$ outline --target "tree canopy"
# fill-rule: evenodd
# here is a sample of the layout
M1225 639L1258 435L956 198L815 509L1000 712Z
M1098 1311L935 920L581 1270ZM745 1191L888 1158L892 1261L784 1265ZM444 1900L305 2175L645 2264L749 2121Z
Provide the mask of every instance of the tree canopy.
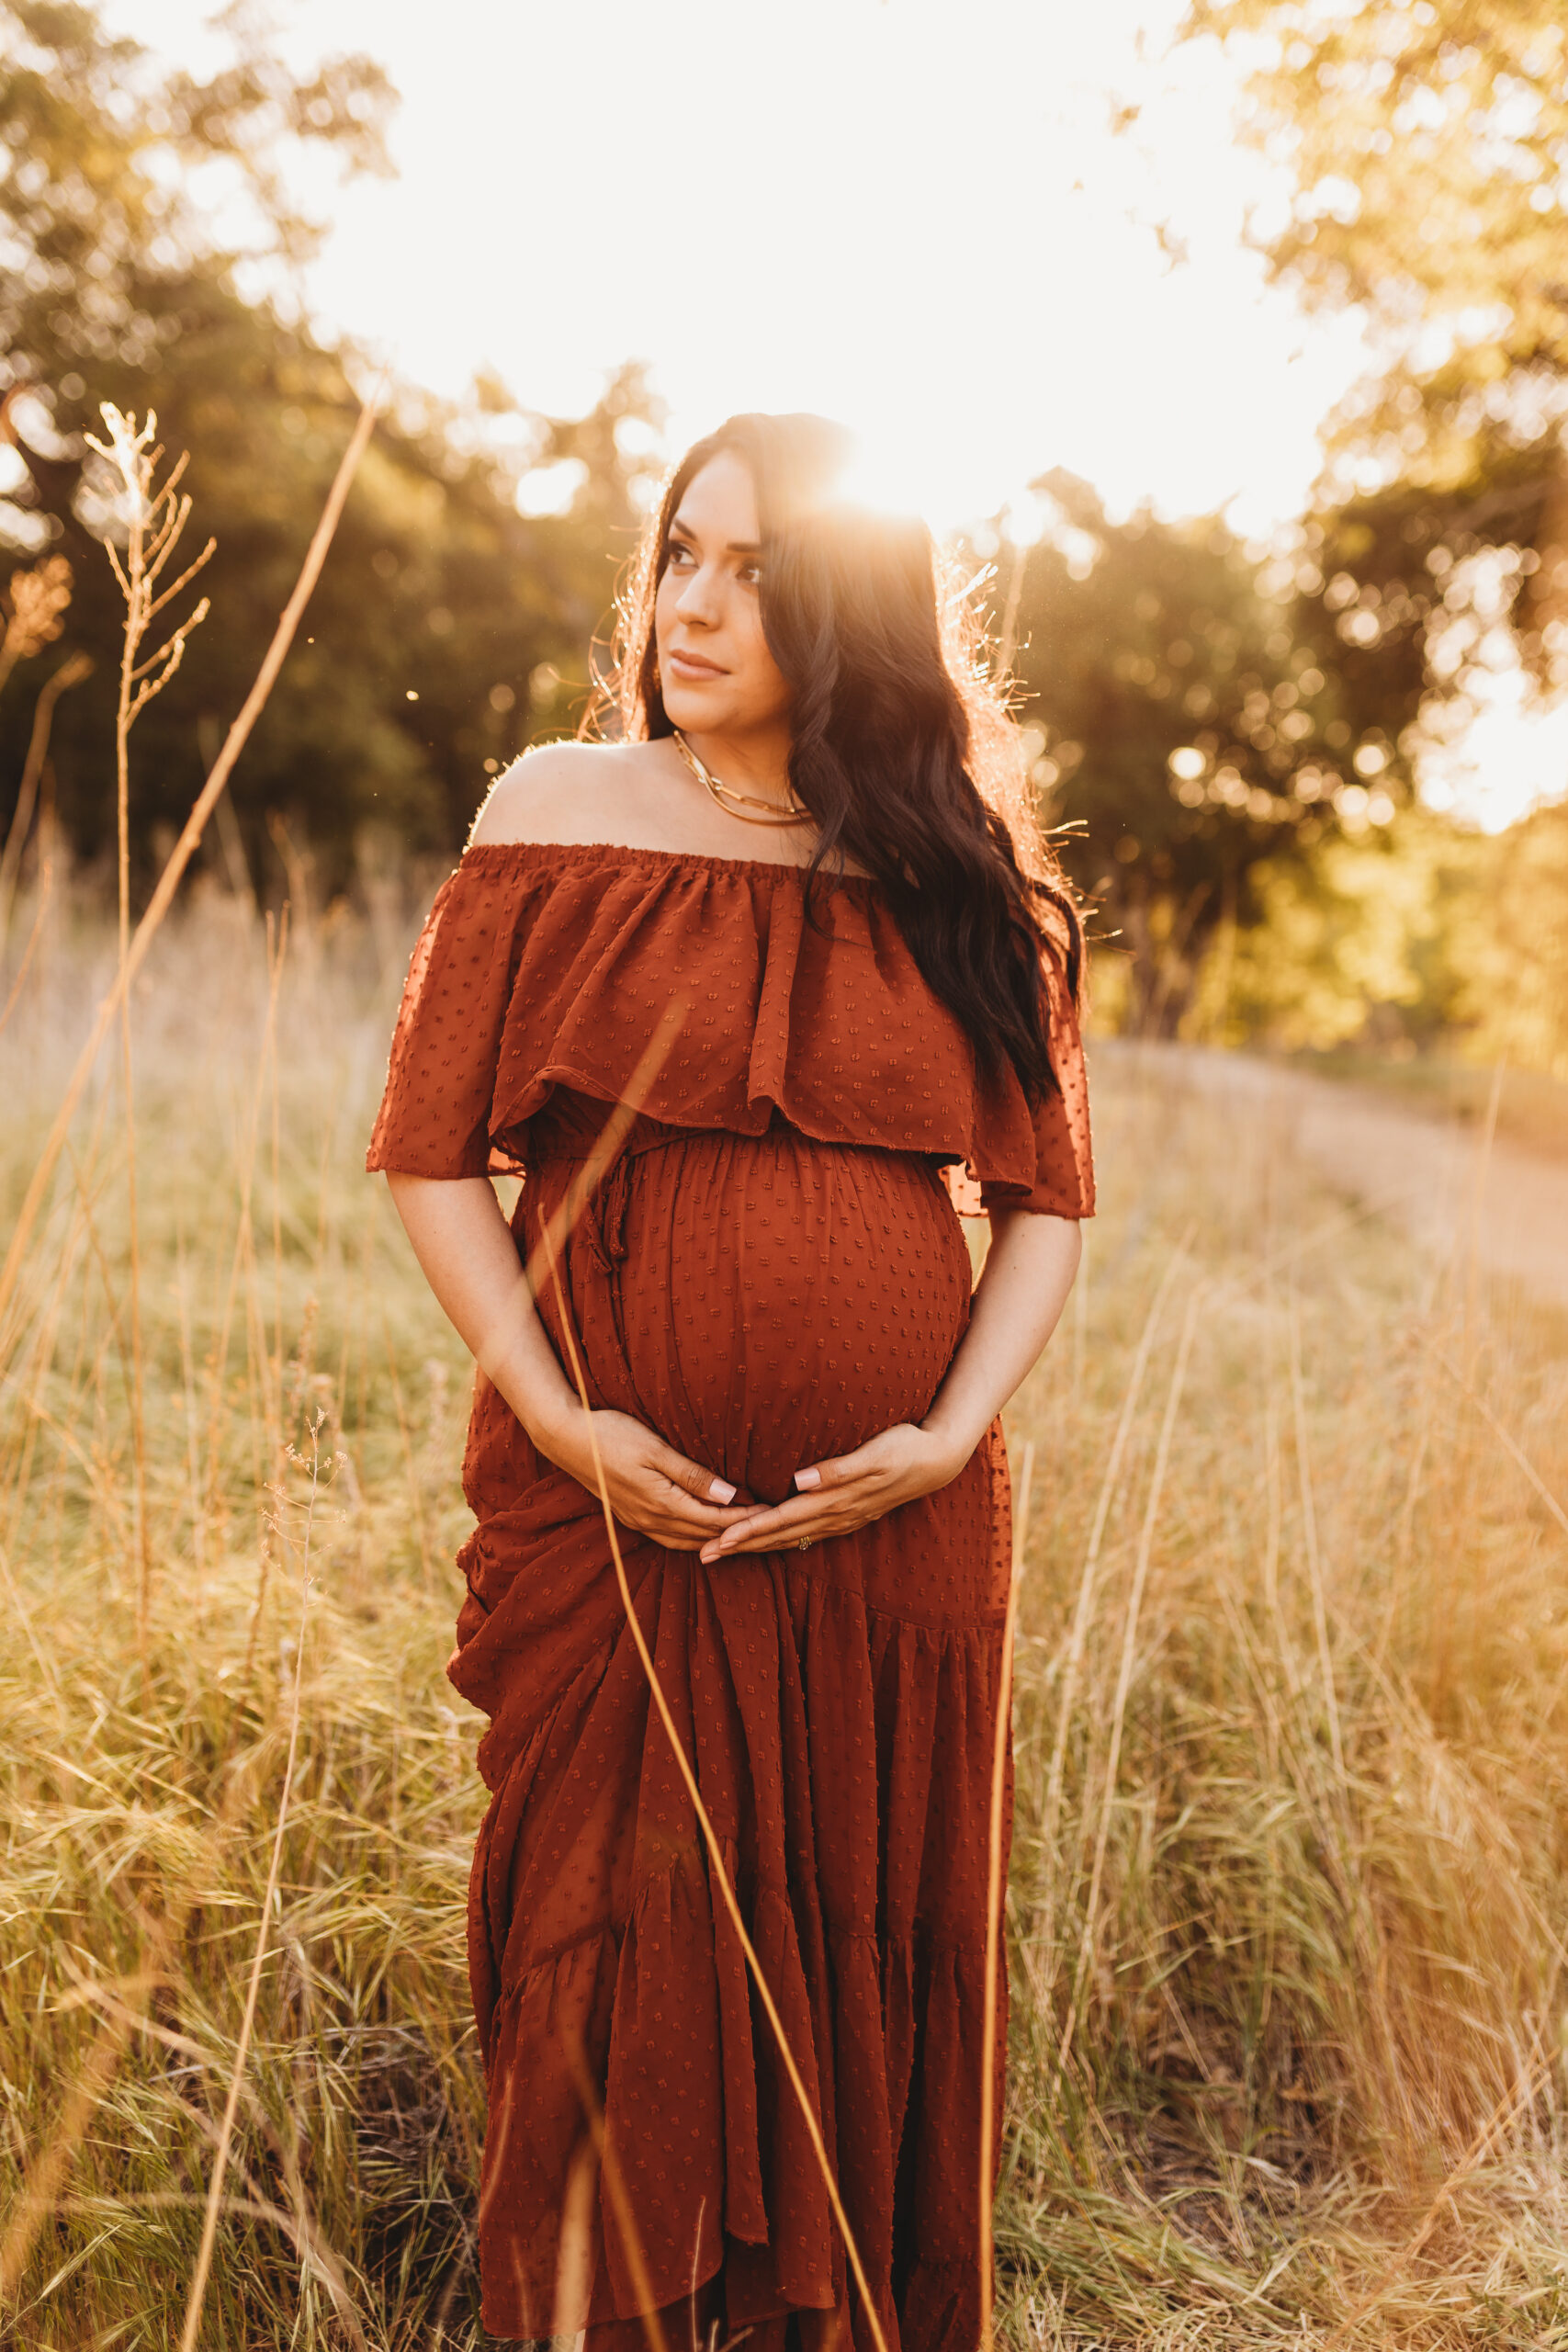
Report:
M1408 796L1412 778L1404 736L1420 704L1424 671L1411 640L1425 606L1362 628L1346 625L1362 607L1360 584L1338 569L1338 546L1325 526L1311 522L1279 549L1250 549L1218 516L1171 525L1144 510L1113 524L1089 486L1057 471L1032 485L1055 521L1033 548L1000 552L1002 592L1014 560L1021 713L1038 735L1034 776L1063 831L1062 854L1077 882L1096 901L1096 928L1131 950L1137 1021L1169 1027L1180 1014L1201 952L1220 923L1251 914L1250 876L1262 861L1305 854L1327 836L1375 836Z
M1368 319L1375 366L1333 423L1325 498L1343 509L1352 560L1372 582L1409 569L1402 548L1389 571L1388 522L1401 533L1417 508L1426 549L1438 549L1440 627L1458 655L1453 617L1489 601L1501 578L1525 662L1547 684L1568 675L1568 17L1536 0L1468 0L1461 9L1427 0L1364 0L1350 9L1318 0L1190 0L1188 38L1216 37L1247 64L1242 131L1289 175L1290 211L1258 236L1272 271L1314 310L1360 307ZM1465 661L1455 658L1434 673L1438 691L1463 691ZM1477 571L1470 559L1495 548L1512 560Z
M239 62L205 85L166 70L83 6L0 0L7 47L0 86L0 230L11 266L0 309L0 368L15 475L0 508L0 536L71 563L67 641L96 658L95 676L60 703L52 737L61 815L81 855L100 853L110 831L118 593L99 540L117 527L102 469L86 442L102 401L156 416L164 447L187 451L197 528L219 540L207 580L216 619L181 673L137 728L133 799L141 851L189 808L212 748L243 695L295 572L358 402L353 354L322 347L288 302L288 269L316 232L289 209L277 150L290 138L324 142L353 169L379 169L390 92L369 60L344 57L297 85L237 27ZM570 723L587 682L586 657L639 518L636 492L649 465L651 403L638 370L624 369L589 418L561 424L528 414L493 380L459 410L400 389L361 470L299 647L274 695L232 791L258 873L279 819L341 877L361 827L380 822L415 849L459 841L486 780L531 735ZM0 704L0 791L15 792L33 684L24 664ZM580 487L564 514L520 513L520 477L558 460L579 460ZM246 243L217 243L195 191L208 168L221 174ZM265 266L268 291L244 282Z

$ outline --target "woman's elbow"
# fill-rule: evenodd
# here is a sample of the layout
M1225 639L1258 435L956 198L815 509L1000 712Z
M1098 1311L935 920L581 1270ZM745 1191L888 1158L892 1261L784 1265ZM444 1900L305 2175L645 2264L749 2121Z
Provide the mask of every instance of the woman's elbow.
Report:
M1076 1271L1083 1248L1081 1223L1077 1219L1021 1207L991 1210L992 1249L1018 1241L1032 1258Z

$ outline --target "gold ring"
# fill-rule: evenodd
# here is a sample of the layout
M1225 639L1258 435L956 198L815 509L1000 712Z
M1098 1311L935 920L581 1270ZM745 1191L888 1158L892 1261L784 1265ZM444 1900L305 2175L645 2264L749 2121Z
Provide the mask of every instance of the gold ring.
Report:
M813 1540L807 1535L803 1535L798 1542L798 1548L803 1551L811 1548Z

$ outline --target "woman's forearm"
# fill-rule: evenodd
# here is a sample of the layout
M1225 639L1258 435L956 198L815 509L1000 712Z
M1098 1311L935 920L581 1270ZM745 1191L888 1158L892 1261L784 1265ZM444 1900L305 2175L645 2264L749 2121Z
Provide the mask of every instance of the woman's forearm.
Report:
M539 1315L513 1236L488 1179L432 1180L390 1173L392 1194L422 1269L453 1325L543 1456L598 1497L614 1518L667 1549L694 1553L755 1512L755 1504L738 1505L736 1487L711 1469L688 1458L633 1418L611 1408L587 1412L558 1361Z
M992 1238L985 1269L975 1294L968 1329L921 1428L952 1446L959 1460L966 1460L995 1417L1027 1376L1055 1330L1072 1286L1081 1254L1081 1235L1077 1222L1021 1210L992 1211Z
M582 1410L541 1322L513 1235L488 1178L433 1180L390 1171L389 1185L418 1261L435 1296L476 1361L542 1452L564 1467Z

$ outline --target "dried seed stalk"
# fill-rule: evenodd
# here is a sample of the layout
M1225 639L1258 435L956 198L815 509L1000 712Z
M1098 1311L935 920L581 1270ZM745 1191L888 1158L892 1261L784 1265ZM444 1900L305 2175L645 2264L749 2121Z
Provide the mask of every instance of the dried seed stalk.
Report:
M159 585L178 548L191 512L191 497L178 490L188 458L182 453L160 486L156 475L164 453L155 442L156 416L151 410L139 429L134 417L106 402L101 409L108 438L87 435L88 444L105 458L116 478L128 537L123 562L112 541L104 542L125 603L116 727L119 1002L130 1280L130 1319L134 1392L132 1419L138 1586L138 1638L145 1663L152 1574L147 1505L145 1412L132 1048L127 970L130 947L129 787L130 735L137 718L180 668L189 634L207 617L210 606L205 596L152 652L144 650L154 620L209 562L217 544L210 537L197 557L165 588Z
M559 1246L602 1170L607 1165L674 1041L687 1009L683 1003L670 1007L574 1187L559 1212L542 1227L540 1243L526 1268L536 1295L547 1274L555 1289L569 1360L567 1367L588 1419L588 1442L626 1621L709 1857L711 1878L731 1919L806 2128L865 2313L876 2352L889 2351L861 2254L844 2207L818 2120L726 1869L721 1846L705 1805L635 1608L592 1416L586 1376L574 1340L560 1271Z
M132 937L125 964L99 1005L91 1034L83 1047L20 1207L0 1277L0 1317L4 1317L15 1294L28 1248L73 1115L107 1035L159 929L240 754L265 705L319 576L359 462L373 430L385 381L384 374L367 395L294 588L251 690L224 742Z

